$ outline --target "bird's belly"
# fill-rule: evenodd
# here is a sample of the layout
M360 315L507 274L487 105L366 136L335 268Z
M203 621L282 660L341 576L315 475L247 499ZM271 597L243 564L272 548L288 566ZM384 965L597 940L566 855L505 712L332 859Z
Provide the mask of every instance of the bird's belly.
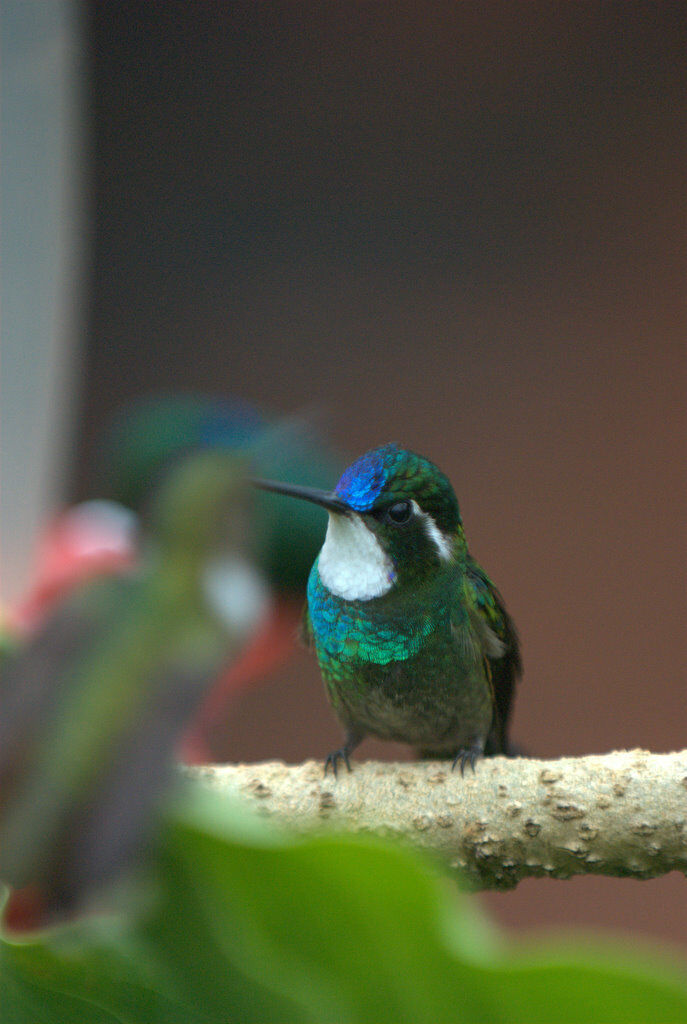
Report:
M406 662L363 668L351 679L325 680L334 709L345 726L354 725L362 731L385 739L399 741L438 751L451 751L470 744L478 737L485 738L490 726L492 715L492 700L488 682L481 671L454 664L423 673L415 658Z
M492 717L492 695L479 645L455 643L449 608L417 609L413 615L403 608L397 617L354 614L348 603L336 599L323 588L314 587L309 599L314 641L323 678L332 707L346 729L446 752L471 744L476 739L486 740Z

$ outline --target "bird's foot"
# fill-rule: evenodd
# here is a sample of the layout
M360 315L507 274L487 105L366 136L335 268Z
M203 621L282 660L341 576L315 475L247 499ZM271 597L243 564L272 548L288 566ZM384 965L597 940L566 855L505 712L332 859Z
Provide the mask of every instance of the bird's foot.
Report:
M474 774L476 762L484 756L484 740L474 740L470 746L459 750L455 756L452 766L453 771L459 763L460 767L461 776L464 776L465 767L469 764Z
M330 766L336 779L338 773L338 768L339 762L343 760L349 773L352 771L349 758L351 754L357 747L366 734L353 726L349 726L346 731L344 745L337 750L329 754L326 759L324 765L324 775L326 776Z
M340 760L345 763L348 772L352 771L349 758L349 750L344 746L329 754L326 759L324 765L324 775L326 776L329 768L331 767L335 778L338 776L338 767Z

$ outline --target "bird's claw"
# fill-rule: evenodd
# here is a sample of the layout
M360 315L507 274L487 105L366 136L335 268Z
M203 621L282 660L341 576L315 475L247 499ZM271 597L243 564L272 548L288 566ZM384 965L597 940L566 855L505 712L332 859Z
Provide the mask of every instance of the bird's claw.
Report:
M345 746L327 755L324 765L324 775L326 776L330 766L336 779L338 776L338 765L341 760L345 763L348 773L352 771L349 758L349 753Z
M468 763L474 774L476 762L483 756L484 750L484 744L480 742L475 742L468 747L459 750L453 761L452 770L454 770L459 763L461 776L464 776L465 768Z

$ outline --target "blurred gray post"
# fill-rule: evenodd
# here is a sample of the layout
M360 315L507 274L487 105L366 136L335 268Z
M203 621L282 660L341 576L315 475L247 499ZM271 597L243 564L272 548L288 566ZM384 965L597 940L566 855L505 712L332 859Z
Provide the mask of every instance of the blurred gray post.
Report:
M0 384L0 522L1 538L0 593L3 604L17 595L27 584L36 538L50 513L62 500L72 450L82 324L83 176L83 95L80 6L72 0L0 0Z

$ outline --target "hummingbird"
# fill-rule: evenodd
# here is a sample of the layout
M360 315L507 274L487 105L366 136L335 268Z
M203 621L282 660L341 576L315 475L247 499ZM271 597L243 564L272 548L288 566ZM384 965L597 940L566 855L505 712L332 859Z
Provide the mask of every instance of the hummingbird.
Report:
M516 681L522 670L517 633L500 595L486 573L469 553L457 499L448 477L427 458L390 443L367 452L346 469L332 492L267 480L253 480L256 487L321 505L329 514L325 541L310 571L302 631L305 642L315 650L330 703L345 732L344 744L325 759L335 776L342 760L350 772L350 755L367 734L416 746L422 757L450 758L462 772L484 755L508 753L507 727Z
M147 515L147 528L138 567L115 576L100 577L74 592L4 665L0 682L0 879L16 889L4 913L9 926L24 929L64 916L138 860L149 833L156 805L173 777L175 743L228 655L236 655L266 613L268 589L249 559L251 519L245 465L224 451L205 451L180 460L159 483Z
M321 487L339 475L345 464L317 432L315 422L304 414L272 419L251 404L234 396L220 398L199 394L177 393L147 397L125 407L113 422L102 445L99 466L106 495L137 513L144 505L156 478L187 453L210 448L238 453L249 461L255 474ZM265 492L257 494L253 509L254 556L272 591L270 613L241 658L219 674L182 742L181 756L188 764L225 760L232 743L227 728L228 706L238 692L253 686L294 652L310 568L322 544L326 527L326 516L322 509L302 502L295 515L286 515L282 500Z

